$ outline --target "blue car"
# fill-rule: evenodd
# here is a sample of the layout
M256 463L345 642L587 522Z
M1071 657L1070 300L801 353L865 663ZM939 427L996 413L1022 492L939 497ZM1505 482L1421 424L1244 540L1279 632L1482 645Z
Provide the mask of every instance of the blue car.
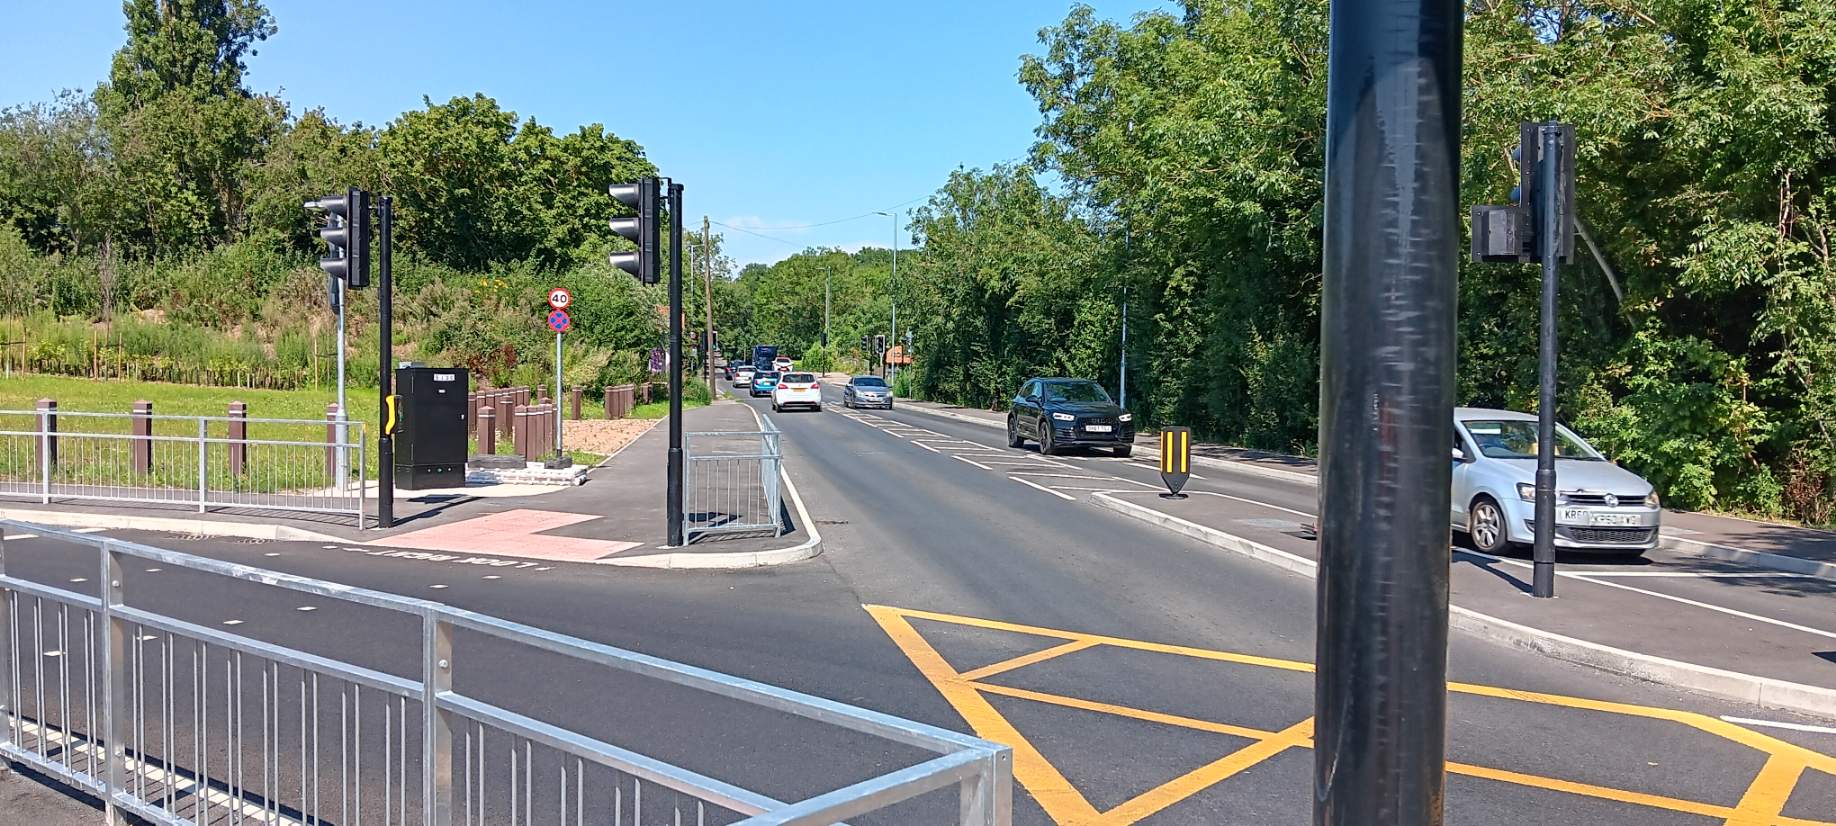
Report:
M753 397L770 396L780 380L781 373L773 371L762 371L757 373L750 384L749 395Z

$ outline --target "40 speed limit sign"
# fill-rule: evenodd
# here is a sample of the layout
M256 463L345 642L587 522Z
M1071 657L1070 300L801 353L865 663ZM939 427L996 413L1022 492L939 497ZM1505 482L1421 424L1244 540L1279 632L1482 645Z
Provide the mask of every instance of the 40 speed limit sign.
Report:
M548 302L551 307L556 310L563 310L571 305L572 297L571 292L565 288L561 287L554 287L548 293Z

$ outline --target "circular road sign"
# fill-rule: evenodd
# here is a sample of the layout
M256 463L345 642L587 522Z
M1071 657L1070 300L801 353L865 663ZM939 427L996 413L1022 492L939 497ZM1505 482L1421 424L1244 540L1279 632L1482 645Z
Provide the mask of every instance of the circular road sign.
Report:
M572 297L571 292L565 288L559 287L551 289L548 294L548 302L552 308L559 310L563 310L571 305Z
M564 310L556 309L549 314L547 318L547 324L554 331L558 333L563 333L571 330L571 320L568 314Z

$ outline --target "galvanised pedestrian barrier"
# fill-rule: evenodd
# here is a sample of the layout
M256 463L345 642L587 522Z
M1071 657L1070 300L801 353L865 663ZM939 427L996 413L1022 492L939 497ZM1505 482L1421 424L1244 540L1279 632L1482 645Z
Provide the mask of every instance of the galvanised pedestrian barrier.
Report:
M782 460L781 433L769 417L761 417L761 430L684 433L684 540L691 540L700 535L720 533L768 533L779 536L784 530L781 488Z
M201 512L214 508L248 508L348 515L361 528L365 523L366 462L364 422L336 420L334 411L324 420L213 416L177 416L151 413L150 406L128 413L67 411L43 402L36 410L0 410L0 497L31 499L47 504L55 500L91 500L185 505Z
M1007 826L1011 819L1011 750L981 739L773 686L447 606L103 537L0 520L0 578L0 756L100 796L113 822L126 813L160 824L535 824L829 824L843 821ZM594 734L579 724L620 709L630 718L686 728L715 704L737 705L743 718L732 726L766 732L780 716L917 755L905 764L795 800L782 800ZM142 577L182 578L201 593L226 594L240 581L318 601L320 612L362 616L366 628L397 623L409 631L398 655L367 664L218 627L138 605ZM583 710L554 701L559 681L546 677L535 691L463 684L455 678L540 655L608 674L588 683L596 703ZM89 593L8 573L8 545L17 562L74 553L97 578ZM696 712L673 719L645 705L652 692L609 682L614 676L693 694ZM715 762L739 750L729 741L683 737L675 745ZM801 735L774 739L767 751L789 751ZM847 751L837 758L874 767L882 762ZM925 803L929 814L917 817L899 807ZM575 711L576 724L554 718Z

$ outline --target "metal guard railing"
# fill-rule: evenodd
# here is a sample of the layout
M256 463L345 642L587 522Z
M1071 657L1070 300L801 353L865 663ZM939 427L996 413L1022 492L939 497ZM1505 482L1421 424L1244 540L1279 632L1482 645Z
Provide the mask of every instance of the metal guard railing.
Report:
M201 511L221 507L350 515L361 528L365 523L367 480L366 430L364 422L270 418L25 410L0 410L0 497L29 498L47 504L53 500L89 500L182 505ZM252 433L281 434L292 438L251 438Z
M528 823L534 819L536 745L560 756L560 823L589 821L623 823L627 799L635 824L669 822L642 817L644 783L676 798L674 824L685 823L681 796L694 801L692 823L707 823L709 806L740 824L827 824L876 812L934 790L957 786L961 797L946 820L966 826L1005 826L1011 821L1012 750L974 737L773 686L439 604L112 539L0 519L0 529L95 549L100 598L6 575L5 539L0 539L0 643L9 652L0 679L0 755L97 794L114 822L122 811L162 824L233 822L340 824L363 821L363 691L380 694L384 719L381 821L436 825L505 822L501 811L488 816L485 728L509 735L509 823ZM462 630L933 752L937 757L798 801L782 801L484 701L454 689L454 631ZM132 561L242 581L419 618L420 679L407 678L162 615L123 603L122 578ZM333 771L329 753L321 760L320 677L338 682L341 815L328 821L321 805L322 775ZM246 656L260 673L261 777L252 785L243 758L249 745L242 681ZM183 747L174 652L189 643L196 652L192 705L193 764L175 759ZM298 674L298 771L284 770L292 748L283 749L283 702L296 694L282 690L282 671ZM57 660L48 679L44 656L32 656L33 715L24 714L24 648L44 652L47 603L55 617ZM629 799L620 784L609 806L587 807L589 765L632 779ZM223 710L240 738L226 725L221 762L212 778L212 674L222 674ZM88 725L72 725L69 692L86 687ZM355 747L344 750L346 698L354 711ZM418 741L419 772L409 777L410 730ZM84 648L78 684L69 678L79 642ZM62 694L61 715L48 712L46 694ZM569 761L575 766L573 799L569 801ZM357 793L356 821L350 820L350 792ZM416 790L418 814L409 808L409 790ZM82 634L69 633L73 611ZM524 785L517 785L519 744ZM157 648L149 667L147 641Z
M781 535L785 528L782 499L782 434L768 416L761 416L761 430L684 433L684 490L683 535L687 541L701 535L721 533L766 533Z

